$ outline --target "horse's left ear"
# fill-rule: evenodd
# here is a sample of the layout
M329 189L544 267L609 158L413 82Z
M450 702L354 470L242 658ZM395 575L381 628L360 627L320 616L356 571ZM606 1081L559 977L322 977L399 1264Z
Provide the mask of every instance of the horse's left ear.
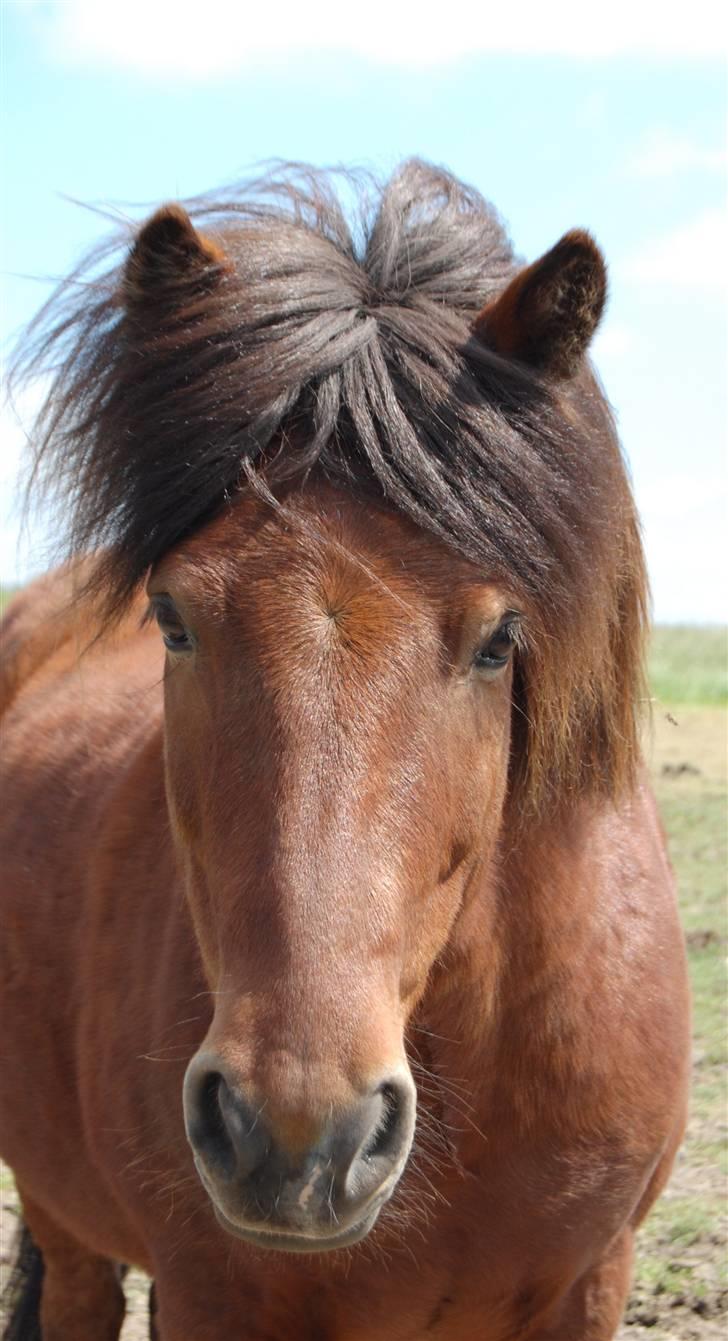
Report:
M574 375L597 327L604 308L607 290L606 266L600 250L588 232L575 230L568 233L545 255L515 276L502 293L482 310L474 323L473 334L484 344L501 354L515 358L555 378L568 379Z
M124 273L124 287L126 302L131 307L138 307L178 294L187 294L198 285L213 283L227 267L227 261L221 248L197 231L186 211L179 205L171 204L158 209L142 227L129 254Z

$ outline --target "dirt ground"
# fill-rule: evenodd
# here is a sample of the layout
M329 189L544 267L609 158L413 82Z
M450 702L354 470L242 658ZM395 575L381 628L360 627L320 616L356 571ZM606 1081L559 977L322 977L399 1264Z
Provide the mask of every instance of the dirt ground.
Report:
M725 1341L728 1336L728 1299L727 1132L725 1040L725 969L726 939L725 888L726 714L720 708L658 709L649 753L657 793L670 839L672 857L677 873L695 996L694 1098L688 1131L670 1185L640 1233L633 1291L617 1341ZM147 1280L137 1272L131 1272L125 1282L129 1308L122 1341L147 1341ZM2 1265L8 1265L16 1207L12 1178L2 1170Z

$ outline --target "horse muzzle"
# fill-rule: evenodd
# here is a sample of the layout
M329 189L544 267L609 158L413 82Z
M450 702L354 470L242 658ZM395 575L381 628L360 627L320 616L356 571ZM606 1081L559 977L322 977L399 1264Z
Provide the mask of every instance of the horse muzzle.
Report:
M304 1146L285 1141L267 1116L265 1098L253 1100L236 1081L226 1064L212 1052L198 1053L188 1067L184 1084L185 1123L198 1174L214 1205L218 1220L228 1231L261 1246L285 1251L318 1252L348 1246L367 1235L395 1188L406 1163L414 1132L416 1101L414 1084L406 1067L380 1080L344 1110L330 1105L327 1120L302 1124L312 1134Z

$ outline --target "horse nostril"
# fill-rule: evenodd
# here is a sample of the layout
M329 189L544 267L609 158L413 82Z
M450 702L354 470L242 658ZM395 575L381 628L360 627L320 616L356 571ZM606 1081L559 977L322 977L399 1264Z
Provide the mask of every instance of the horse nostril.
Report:
M224 1069L208 1065L206 1054L198 1054L189 1065L184 1082L184 1108L187 1136L200 1165L213 1181L231 1184L247 1179L267 1160L270 1153L270 1135L261 1118L261 1109L250 1105L232 1081L227 1080Z
M236 1160L234 1147L221 1105L223 1094L228 1088L220 1072L211 1071L202 1079L198 1091L194 1125L191 1132L194 1148L225 1178L231 1178L235 1170Z
M373 1199L390 1195L400 1175L408 1154L414 1130L415 1098L413 1085L405 1080L391 1079L382 1083L372 1092L365 1109L370 1124L368 1134L349 1164L339 1190L340 1211L353 1212ZM360 1109L360 1119L365 1115Z
M397 1087L390 1083L384 1083L379 1088L382 1104L382 1109L375 1129L367 1145L362 1153L365 1159L369 1160L392 1153L401 1143L401 1123L402 1105L401 1096Z
M210 1130L216 1130L222 1134L224 1128L218 1099L220 1087L224 1082L222 1076L216 1072L211 1072L203 1081L200 1094L200 1112L204 1115Z

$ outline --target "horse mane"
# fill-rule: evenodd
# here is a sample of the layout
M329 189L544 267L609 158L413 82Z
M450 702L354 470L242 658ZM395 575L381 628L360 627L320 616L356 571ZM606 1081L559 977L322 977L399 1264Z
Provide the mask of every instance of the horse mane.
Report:
M62 284L31 327L16 361L15 378L51 374L51 388L36 425L32 483L59 499L69 519L69 554L99 553L95 581L110 621L120 614L154 562L251 487L270 498L315 474L400 511L512 591L524 616L525 650L519 654L515 685L513 801L524 816L585 794L614 796L632 783L637 759L647 584L636 515L612 417L590 369L562 384L494 351L472 334L475 317L516 272L513 253L498 217L481 196L444 171L413 159L382 186L360 173L338 175L283 167L248 185L188 202L186 209L209 243L210 264L204 278L167 280L160 301L143 304L130 293L129 262L109 266L108 243ZM129 230L112 243L128 255Z

